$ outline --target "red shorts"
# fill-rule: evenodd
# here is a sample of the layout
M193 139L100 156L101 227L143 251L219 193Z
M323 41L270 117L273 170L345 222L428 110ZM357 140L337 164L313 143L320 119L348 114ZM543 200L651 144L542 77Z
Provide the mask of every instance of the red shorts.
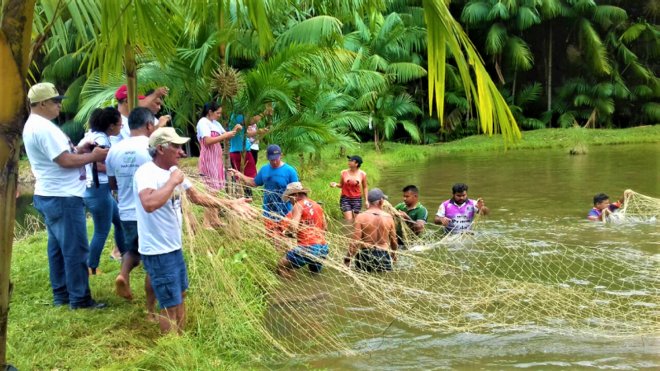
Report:
M257 172L255 163L251 152L248 151L244 153L240 152L231 152L230 157L231 163L233 168L238 170L248 177L252 178L256 177ZM241 162L242 156L245 156Z

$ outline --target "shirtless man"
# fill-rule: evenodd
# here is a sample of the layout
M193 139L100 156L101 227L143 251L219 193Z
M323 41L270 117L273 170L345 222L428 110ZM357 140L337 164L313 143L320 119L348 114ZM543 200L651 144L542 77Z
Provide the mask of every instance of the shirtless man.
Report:
M392 263L396 261L397 238L394 220L391 215L382 210L383 203L387 198L380 189L374 188L368 192L367 198L369 203L369 207L365 212L357 215L354 221L354 229L353 242L350 244L347 255L344 259L344 264L349 267L352 259L355 257L355 268L369 272L392 271Z

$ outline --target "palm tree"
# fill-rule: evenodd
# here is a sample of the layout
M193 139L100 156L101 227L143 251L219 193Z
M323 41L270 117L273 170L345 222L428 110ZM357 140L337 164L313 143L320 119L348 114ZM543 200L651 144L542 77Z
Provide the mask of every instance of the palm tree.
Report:
M11 284L9 279L15 218L16 194L18 174L18 162L21 150L21 133L26 111L25 98L27 90L25 83L28 71L31 43L32 23L35 0L24 1L3 1L0 10L0 81L3 87L1 92L3 103L0 109L0 202L3 206L0 215L0 368L7 368L6 348L8 311L11 292Z

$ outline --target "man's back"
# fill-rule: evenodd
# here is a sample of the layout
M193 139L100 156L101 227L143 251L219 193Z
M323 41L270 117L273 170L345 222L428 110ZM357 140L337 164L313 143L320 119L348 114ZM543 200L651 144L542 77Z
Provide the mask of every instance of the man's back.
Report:
M377 247L383 249L388 249L390 242L390 234L394 229L394 222L392 216L381 210L368 209L368 210L357 215L355 219L355 227L356 233L355 238L363 242L363 244L369 247Z
M144 136L137 136L127 138L118 143L111 148L106 159L107 175L115 177L118 188L118 204L120 215L120 219L125 221L129 220L133 221L136 220L135 209L135 196L133 192L133 177L138 168L143 164L152 161L148 151L148 137Z

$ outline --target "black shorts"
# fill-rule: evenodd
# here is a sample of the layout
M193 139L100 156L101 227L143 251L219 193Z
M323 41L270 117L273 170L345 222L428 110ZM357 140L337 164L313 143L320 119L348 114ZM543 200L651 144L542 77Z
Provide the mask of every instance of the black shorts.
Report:
M353 198L341 195L340 200L340 208L342 212L347 212L351 211L357 214L361 211L362 203L362 197Z
M138 236L137 221L121 221L124 237L125 243L124 249L120 248L120 252L122 256L128 252L132 252L138 257L140 256L138 250Z
M392 260L388 251L376 248L363 248L357 254L355 260L355 268L361 270L368 272L375 272L392 271Z

